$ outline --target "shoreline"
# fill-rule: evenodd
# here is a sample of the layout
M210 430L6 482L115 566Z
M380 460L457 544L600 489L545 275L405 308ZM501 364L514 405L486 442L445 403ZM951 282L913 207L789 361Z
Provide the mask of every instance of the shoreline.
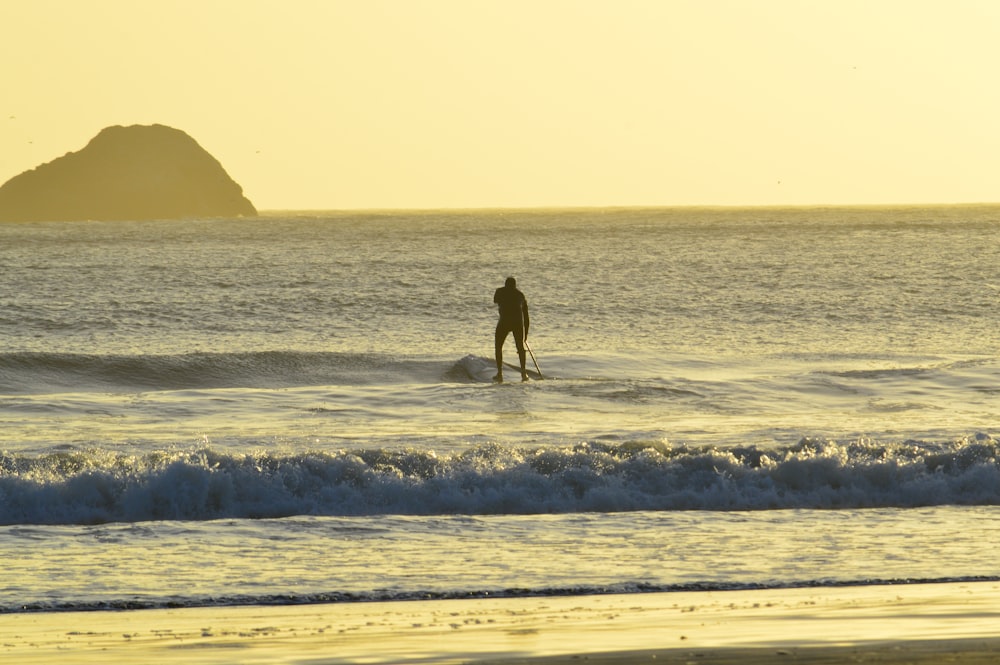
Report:
M223 664L228 663L490 663L494 664L591 662L600 664L651 661L671 663L828 663L851 662L911 663L950 662L976 664L996 661L1000 648L996 627L1000 614L1000 582L934 584L483 599L348 603L321 605L226 607L125 611L0 614L0 655L6 663L79 663L134 662Z
M993 665L1000 655L1000 638L933 641L903 641L864 645L836 647L755 648L689 649L628 651L532 658L473 661L479 665L567 665L585 662L591 665L621 665L645 662L670 665L771 665L775 663L789 663L805 665L831 665L865 663L909 665L938 665L942 663L956 663L962 665Z

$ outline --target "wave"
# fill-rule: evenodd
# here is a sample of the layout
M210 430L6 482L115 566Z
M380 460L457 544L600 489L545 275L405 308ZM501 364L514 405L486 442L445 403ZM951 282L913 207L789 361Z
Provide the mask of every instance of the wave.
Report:
M888 586L993 582L1000 581L997 575L929 578L870 578L843 581L822 579L775 583L702 582L667 584L632 582L604 585L581 585L562 587L484 589L449 591L402 591L385 589L368 592L333 591L309 593L294 592L277 594L192 596L159 598L128 598L84 601L39 601L0 606L0 614L56 612L105 611L127 611L157 609L180 609L209 607L286 606L340 603L516 598L563 597L626 594L690 592L711 592L813 588L838 588L864 586Z
M737 511L779 509L843 509L1000 504L1000 444L987 434L942 444L911 442L889 444L864 439L847 443L806 439L784 449L672 447L663 443L636 442L613 445L592 443L536 448L482 445L448 456L412 450L377 449L280 455L267 452L238 454L207 449L133 455L104 451L65 451L44 455L0 454L0 524L84 524L170 520L208 520L230 518L276 518L296 515L355 516L394 514L427 515L477 515L684 510Z
M99 355L56 353L0 353L0 394L25 394L70 391L132 392L137 391L228 388L277 388L312 385L365 384L376 382L399 382L417 379L439 381L446 376L462 378L463 374L447 363L400 359L385 355L313 352L266 351L239 353L199 353L168 355Z

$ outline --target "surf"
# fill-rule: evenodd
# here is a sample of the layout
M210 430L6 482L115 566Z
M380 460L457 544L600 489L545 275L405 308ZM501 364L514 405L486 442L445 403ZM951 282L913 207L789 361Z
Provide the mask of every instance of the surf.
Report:
M458 380L479 380L468 371L463 360L455 361L399 357L386 354L329 352L262 351L256 352L165 354L87 354L28 352L0 354L0 393L9 395L62 392L136 392L162 390L245 388L280 388L331 385L362 385L416 382L433 383Z
M785 509L844 509L1000 504L1000 443L984 434L957 441L937 444L859 440L843 443L805 439L793 446L776 449L671 446L665 442L587 443L530 447L487 444L440 456L431 450L378 448L281 454L262 450L245 454L203 448L187 451L162 450L142 455L101 450L87 451L66 450L42 455L0 454L0 524L61 524L313 516L549 514L646 511L751 511Z

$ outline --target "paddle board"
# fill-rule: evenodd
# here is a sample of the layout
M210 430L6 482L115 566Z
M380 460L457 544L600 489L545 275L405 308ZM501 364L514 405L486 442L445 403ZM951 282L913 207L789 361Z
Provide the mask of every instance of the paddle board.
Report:
M472 379L479 382L493 382L496 371L495 360L470 354L460 360L459 364ZM520 382L520 367L505 362L505 382ZM541 375L531 369L526 372L532 380L542 380Z
M505 368L513 371L512 375L510 371L505 371L505 381L515 379L520 381L520 367L511 363L505 362L503 364ZM539 373L531 369L527 369L526 372L529 378L533 380L541 380L544 378Z

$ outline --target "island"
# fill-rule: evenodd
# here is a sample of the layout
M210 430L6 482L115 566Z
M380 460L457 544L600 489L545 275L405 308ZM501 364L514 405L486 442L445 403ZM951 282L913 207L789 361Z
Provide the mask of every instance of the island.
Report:
M257 210L218 161L183 131L162 125L110 126L99 132L85 147L15 176L0 187L0 221L53 221L182 219L208 217L257 216Z

